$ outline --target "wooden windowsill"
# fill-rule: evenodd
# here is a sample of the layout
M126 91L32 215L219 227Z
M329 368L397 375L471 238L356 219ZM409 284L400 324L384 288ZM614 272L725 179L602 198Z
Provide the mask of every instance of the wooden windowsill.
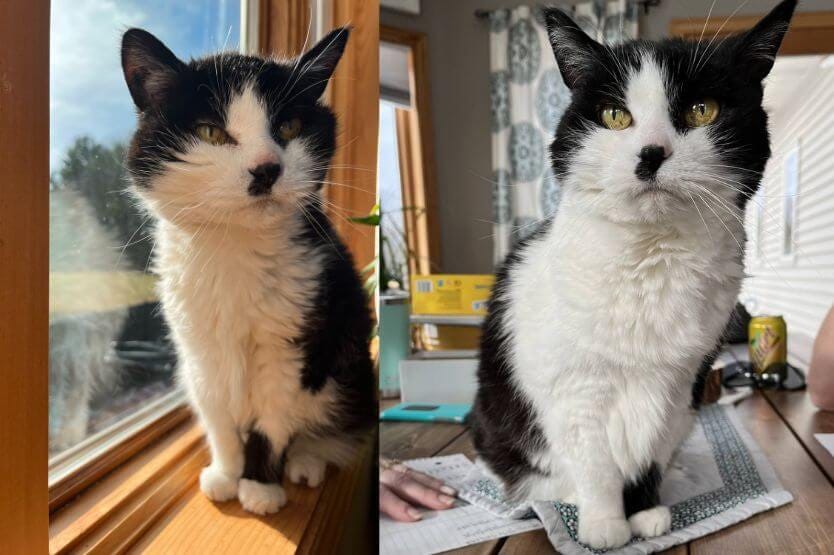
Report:
M274 515L260 517L244 512L237 501L215 504L203 496L197 485L198 472L210 461L202 431L192 418L178 426L146 450L137 454L50 516L49 549L52 554L76 552L113 553L131 550L154 553L261 553L313 553L335 551L338 545L367 545L374 539L366 535L369 526L374 445L370 435L353 467L337 471L330 467L325 485L315 489L284 483L289 498L287 505Z
M71 473L65 475L49 485L49 512L53 513L112 471L164 437L183 423L191 419L191 411L182 400L175 399L176 406L170 411L164 403L161 407L149 407L152 412L136 425L127 424L127 430L105 431L97 434L105 438L82 450L85 458L90 451L99 452L77 467L70 466ZM50 462L50 473L54 470Z

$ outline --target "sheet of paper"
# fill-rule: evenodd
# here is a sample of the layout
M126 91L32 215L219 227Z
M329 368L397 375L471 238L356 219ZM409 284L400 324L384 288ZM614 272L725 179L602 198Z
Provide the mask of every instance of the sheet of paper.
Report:
M814 434L815 438L827 449L832 456L834 456L834 433L817 433L819 434Z
M484 509L460 501L454 508L443 511L426 511L421 521L410 523L399 523L381 515L379 531L381 555L418 555L435 553L541 528L541 523L537 519L515 520L496 517ZM438 478L453 486L463 482L475 465L463 455L448 456L404 461L410 467Z

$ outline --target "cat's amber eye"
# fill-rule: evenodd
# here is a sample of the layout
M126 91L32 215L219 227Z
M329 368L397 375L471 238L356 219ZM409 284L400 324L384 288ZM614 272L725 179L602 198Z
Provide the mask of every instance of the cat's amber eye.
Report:
M613 105L603 105L600 111L600 119L602 124L609 129L618 131L628 128L632 122L632 117L629 111L621 107Z
M295 138L300 134L302 128L301 119L296 118L295 118L282 122L279 128L279 132L281 139L288 141Z
M713 122L717 117L720 111L718 102L711 98L706 98L695 102L685 111L684 118L687 125L692 128L705 126Z
M226 132L217 126L208 124L201 124L196 128L196 132L199 138L203 141L213 145L222 145L230 142L230 138Z

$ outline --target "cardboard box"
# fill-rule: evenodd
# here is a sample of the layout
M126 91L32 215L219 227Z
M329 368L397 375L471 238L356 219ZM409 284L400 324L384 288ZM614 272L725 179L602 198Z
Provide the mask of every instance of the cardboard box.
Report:
M399 362L401 397L403 403L450 404L472 404L477 390L477 375L478 360L474 358L421 360L413 357Z
M484 275L475 274L469 275L432 274L430 275L414 275L411 279L411 304L412 314L447 315L485 315L487 311L487 304L494 281L494 276L490 274Z

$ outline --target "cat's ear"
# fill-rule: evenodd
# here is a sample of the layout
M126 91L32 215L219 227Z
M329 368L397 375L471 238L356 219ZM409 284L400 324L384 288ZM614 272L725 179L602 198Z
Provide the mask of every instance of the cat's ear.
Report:
M793 13L797 4L797 0L784 0L750 30L743 34L736 46L736 62L739 69L745 72L753 79L760 81L766 77L772 68L775 58L788 27Z
M555 8L546 8L543 13L549 38L556 60L564 81L568 88L573 89L578 86L590 71L596 61L600 60L604 55L602 46L591 38L562 10Z
M142 111L161 102L185 66L160 40L150 33L141 29L133 28L124 33L122 38L121 57L124 76L131 95L136 106Z
M332 31L322 39L311 49L302 56L298 64L299 78L294 88L298 90L298 94L314 100L321 97L337 65L343 54L349 35L350 29L345 26Z

